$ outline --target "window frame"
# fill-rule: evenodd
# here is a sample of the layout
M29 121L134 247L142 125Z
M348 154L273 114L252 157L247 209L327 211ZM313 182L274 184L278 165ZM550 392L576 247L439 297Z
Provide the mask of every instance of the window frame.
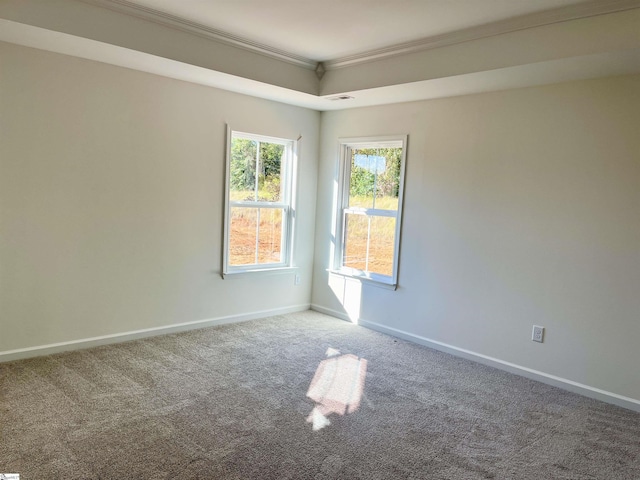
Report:
M338 138L339 154L337 176L337 194L335 199L334 220L334 230L336 242L334 243L332 263L330 272L370 282L376 285L393 289L397 289L401 238L404 188L408 135L389 135L383 136ZM394 215L392 210L356 207L349 207L351 176L351 153L354 149L373 148L397 148L402 147L399 177L398 194L398 207ZM344 254L345 250L346 218L347 214L363 215L368 218L385 217L391 217L396 219L394 242L392 276L371 272L367 272L343 265Z
M293 266L293 251L295 224L297 172L298 141L291 139L239 131L227 126L225 185L225 199L222 270L222 277L226 278L235 276L276 273L286 273L296 269ZM235 138L240 138L265 143L272 143L284 146L280 175L281 189L281 198L278 202L258 201L231 201L231 155L232 143ZM280 248L282 262L258 263L242 265L230 265L230 257L231 211L232 207L262 209L266 208L282 210L282 230Z

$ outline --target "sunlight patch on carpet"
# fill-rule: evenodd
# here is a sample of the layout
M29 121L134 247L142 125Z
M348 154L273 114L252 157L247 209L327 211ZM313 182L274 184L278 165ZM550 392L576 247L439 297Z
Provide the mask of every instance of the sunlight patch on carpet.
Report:
M358 410L364 389L367 365L367 360L359 358L352 354L340 355L339 350L328 348L326 354L329 358L321 361L310 384L307 394L316 404L306 421L312 424L313 431L317 431L331 424L327 417L332 414L344 415L348 413L353 413Z

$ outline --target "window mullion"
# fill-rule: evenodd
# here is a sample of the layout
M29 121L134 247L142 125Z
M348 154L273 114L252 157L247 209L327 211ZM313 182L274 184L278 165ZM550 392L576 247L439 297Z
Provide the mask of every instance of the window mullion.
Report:
M261 142L257 141L259 142L256 142L256 158L255 175L255 179L254 184L255 182L254 193L254 199L257 203L258 201L259 179L259 168L260 150Z
M240 201L233 201L229 203L233 207L237 207L260 208L272 208L276 209L289 208L289 205L285 203L267 202Z
M261 209L257 207L256 231L255 253L255 264L259 264L259 249L260 227Z
M285 239L290 237L289 223L289 213L288 209L282 209L281 218L282 225L281 229L280 244L280 250L284 259L289 259L289 252L286 248Z
M369 265L370 251L371 229L371 221L372 221L371 217L367 217L367 240L366 247L365 268L365 272L369 272Z
M340 265L343 266L345 265L346 253L347 228L347 209L343 209L342 218L342 234L340 252Z
M393 217L397 217L398 213L398 210L387 210L375 209L353 208L345 208L345 211L350 214L358 215L371 216Z

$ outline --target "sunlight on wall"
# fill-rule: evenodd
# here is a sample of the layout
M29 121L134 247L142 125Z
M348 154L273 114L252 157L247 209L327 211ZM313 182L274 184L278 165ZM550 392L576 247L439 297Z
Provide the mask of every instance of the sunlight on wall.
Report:
M328 285L341 305L345 314L351 322L357 324L360 317L361 299L361 282L357 280L340 275L329 273L328 278ZM335 267L336 260L335 258L338 247L337 224L337 209L339 193L339 167L334 173L332 197L332 202L333 208L331 226L331 237L328 264L330 269Z
M340 355L339 350L328 348L326 354L329 358L320 362L306 395L317 403L305 421L312 424L313 431L317 431L331 424L327 417L333 413L343 416L347 413L354 413L359 408L364 388L367 365L367 360L359 358L352 354Z
M361 304L362 286L361 281L330 273L328 282L330 287L336 298L340 303L351 322L357 324L360 317Z
M338 246L337 243L338 240L337 235L337 211L339 187L338 178L338 171L335 171L335 177L333 182L332 195L332 200L331 237L329 253L328 264L330 268L334 268L335 258Z

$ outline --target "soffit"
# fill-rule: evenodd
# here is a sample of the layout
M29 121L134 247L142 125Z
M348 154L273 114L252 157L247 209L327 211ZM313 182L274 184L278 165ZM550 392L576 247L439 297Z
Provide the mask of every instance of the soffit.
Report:
M333 0L110 0L121 5L137 6L171 15L240 38L313 60L325 62L405 43L412 42L512 18L562 7L592 3L584 0Z
M229 0L206 1L124 0L5 0L0 3L0 40L104 62L319 110L331 110L425 99L611 75L640 72L640 0L554 1L470 0L402 0L387 2L380 0L327 1L317 5L306 0L287 1ZM345 27L350 9L357 6L369 14L366 33ZM239 13L255 7L262 17L248 20ZM320 80L313 70L323 58L327 73ZM305 32L283 26L282 19L302 25ZM346 102L332 102L328 98L343 95L356 97ZM411 28L383 28L400 21ZM317 9L329 16L312 17ZM538 10L550 4L561 8ZM271 14L259 9L271 5Z

